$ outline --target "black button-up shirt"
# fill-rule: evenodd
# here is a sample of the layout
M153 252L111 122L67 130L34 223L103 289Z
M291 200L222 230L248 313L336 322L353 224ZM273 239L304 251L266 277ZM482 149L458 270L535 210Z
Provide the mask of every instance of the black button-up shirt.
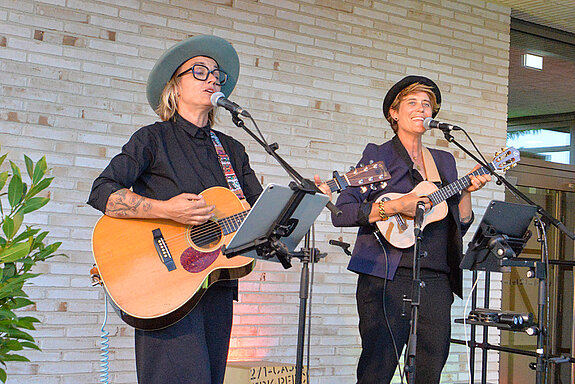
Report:
M177 115L175 121L158 122L138 130L123 147L121 153L115 156L98 178L94 181L88 204L104 213L109 196L118 190L131 187L136 194L158 200L167 200L181 193L191 193L198 194L208 188L215 186L229 187L223 172L209 133L209 127L198 127ZM248 156L243 145L233 138L218 131L214 131L220 140L228 156L248 202L253 205L262 190L254 172L250 166Z

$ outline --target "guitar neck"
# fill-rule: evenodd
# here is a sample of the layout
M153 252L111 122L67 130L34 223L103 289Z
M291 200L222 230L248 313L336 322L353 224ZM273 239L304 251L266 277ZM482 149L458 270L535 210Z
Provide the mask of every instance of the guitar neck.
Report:
M486 167L482 167L471 173L436 191L428 195L428 197L434 206L440 203L463 190L471 185L471 181L470 176L476 176L483 175L489 173L489 171Z
M346 188L347 186L348 185L340 186L336 180L337 179L329 179L331 180L327 180L326 183L332 192L337 192Z
M249 209L242 212L237 213L233 215L217 220L218 225L222 228L224 236L236 231L239 227L249 212L251 210Z

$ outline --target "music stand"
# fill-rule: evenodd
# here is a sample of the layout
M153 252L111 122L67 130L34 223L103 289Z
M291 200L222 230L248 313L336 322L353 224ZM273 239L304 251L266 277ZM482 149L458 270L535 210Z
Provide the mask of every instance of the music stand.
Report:
M275 184L268 184L228 244L222 251L228 258L238 255L269 261L280 262L286 269L292 266L289 262L290 254L300 242L329 200L329 197L323 194L308 193L293 184L288 187Z
M528 228L537 210L536 206L492 200L489 204L477 229L460 264L460 268L473 271L473 281L477 278L477 270L487 271L485 278L484 308L489 308L489 298L490 272L509 272L511 264L517 262L517 257L522 251L531 234ZM466 344L470 349L470 373L472 382L474 377L475 341L475 325L471 323L471 337L473 341L471 345ZM487 349L482 347L482 383L486 382ZM487 329L488 324L483 324L483 345L487 345L488 334ZM477 291L473 291L472 310L476 309ZM538 320L539 330L542 323L542 317L540 312ZM542 346L542 339L538 337L538 345ZM541 279L539 285L544 284Z
M509 272L510 267L503 265L502 260L516 257L520 254L531 234L528 228L537 210L535 206L492 200L488 206L476 232L460 264L461 269L501 272Z

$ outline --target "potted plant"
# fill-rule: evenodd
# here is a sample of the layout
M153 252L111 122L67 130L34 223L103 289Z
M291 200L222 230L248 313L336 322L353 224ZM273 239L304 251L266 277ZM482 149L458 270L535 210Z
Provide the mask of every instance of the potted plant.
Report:
M18 352L27 349L39 349L33 337L27 331L35 329L34 324L40 322L36 318L28 316L18 316L17 310L34 304L24 291L27 281L39 275L30 271L35 264L55 256L61 242L46 244L45 239L49 232L25 224L25 215L41 208L49 202L50 197L38 195L51 185L53 177L46 177L47 165L45 156L35 163L28 157L24 155L25 166L30 183L23 181L22 174L18 166L10 160L10 171L0 172L0 322L0 381L7 382L6 361L30 361ZM7 153L0 157L0 168L6 159Z

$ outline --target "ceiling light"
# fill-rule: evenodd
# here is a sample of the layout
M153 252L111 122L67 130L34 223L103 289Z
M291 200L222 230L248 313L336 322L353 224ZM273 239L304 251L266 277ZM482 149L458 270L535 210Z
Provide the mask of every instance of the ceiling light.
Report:
M542 70L543 66L543 57L541 56L536 55L528 53L522 55L522 64L524 67L538 70Z

